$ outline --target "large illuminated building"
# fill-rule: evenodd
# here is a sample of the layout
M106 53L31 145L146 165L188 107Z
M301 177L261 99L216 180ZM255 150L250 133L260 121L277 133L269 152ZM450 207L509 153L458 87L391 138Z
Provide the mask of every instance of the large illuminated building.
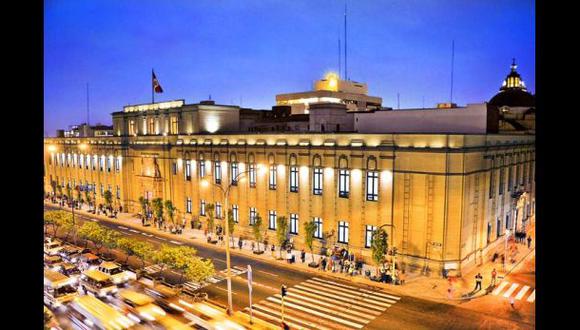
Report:
M207 101L187 105L183 100L130 106L112 114L114 136L45 138L45 189L52 192L51 181L62 185L81 186L94 191L98 203L103 203L103 192L111 190L116 205L131 213L140 212L139 197L171 199L177 207L178 220L200 221L205 229L207 222L207 206L214 203L218 217L224 219L223 199L219 185L225 188L232 184L229 201L237 225L233 236L253 237L251 227L258 213L262 218L266 235L270 242L275 242L276 217L288 217L291 237L297 249L304 247L304 223L312 220L317 224L315 253L326 247L343 246L371 263L370 241L373 230L383 225L389 236L389 247L396 247L398 260L408 271L423 271L439 275L444 268L463 271L484 261L503 240L507 230L521 229L528 224L535 210L535 136L527 129L502 131L499 107L488 103L428 109L392 110L382 107L380 98L371 102L367 98L365 109L349 109L352 103L322 99L308 104L309 113L293 109L294 94L284 94L272 111L259 111ZM315 96L354 100L349 94L366 95L366 85L363 93L350 93ZM236 182L232 179L241 173L245 173ZM340 80L335 93L341 93ZM316 97L309 95L302 100Z

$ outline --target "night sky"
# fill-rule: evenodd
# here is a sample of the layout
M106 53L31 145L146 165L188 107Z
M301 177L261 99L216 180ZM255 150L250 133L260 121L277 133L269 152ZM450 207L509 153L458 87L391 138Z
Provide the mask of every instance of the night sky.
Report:
M275 103L275 94L310 90L313 82L329 71L338 71L338 37L343 45L344 0L228 0L164 1L102 0L96 1L68 0L46 0L45 4L44 27L44 78L45 134L54 135L56 129L86 121L86 83L90 89L90 123L111 124L111 112L120 111L124 105L151 102L151 71L153 67L165 93L156 95L156 101L182 99L189 103L196 103L211 96L218 104L232 104L261 109L270 109ZM400 96L400 108L427 107L450 100L451 44L455 39L455 65L453 101L461 105L486 101L496 93L509 69L513 57L517 59L518 69L530 92L535 93L535 2L531 0L459 0L455 1L439 0L348 0L348 72L351 80L368 83L370 95L382 97L384 106L397 107L397 92Z

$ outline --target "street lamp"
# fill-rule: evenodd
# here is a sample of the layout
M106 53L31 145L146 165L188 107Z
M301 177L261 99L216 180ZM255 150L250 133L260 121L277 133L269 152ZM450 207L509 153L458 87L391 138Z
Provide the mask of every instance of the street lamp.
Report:
M220 189L222 193L225 211L225 230L226 252L226 262L227 272L226 276L227 280L228 302L228 306L227 313L230 317L233 313L232 293L231 284L231 278L230 255L229 226L228 217L229 208L228 205L228 200L230 189L231 187L236 186L238 181L241 176L246 174L251 171L249 170L242 172L238 174L230 181L226 189L222 185L212 182L212 184L216 186ZM208 186L209 181L205 178L201 180L204 187ZM213 175L209 175L210 177Z
M394 238L395 225L393 224L382 224L377 230L377 231L381 229L386 226L392 227L391 234L391 242L393 259L392 266L392 271L393 283L397 282L396 281L396 274L395 270L396 258L396 248L393 246Z

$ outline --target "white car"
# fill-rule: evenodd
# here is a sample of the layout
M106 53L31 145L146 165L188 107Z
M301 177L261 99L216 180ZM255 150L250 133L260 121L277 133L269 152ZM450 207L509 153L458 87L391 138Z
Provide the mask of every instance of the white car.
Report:
M52 241L45 244L44 246L44 250L45 254L52 256L53 255L57 255L64 247L62 243L60 241L56 240L52 240Z
M103 261L96 269L110 276L114 284L119 285L127 282L130 280L135 279L134 273L127 271L122 269L121 265L113 262Z

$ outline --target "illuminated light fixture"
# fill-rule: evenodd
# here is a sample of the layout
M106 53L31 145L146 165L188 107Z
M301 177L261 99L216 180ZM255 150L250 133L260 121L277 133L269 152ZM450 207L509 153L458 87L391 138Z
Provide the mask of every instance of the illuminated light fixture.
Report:
M281 146L287 145L287 141L285 140L277 140L276 143L276 145Z
M220 141L220 145L227 145L228 144L228 140L227 139L223 139L221 140Z
M197 140L195 139L191 139L189 143L191 145L197 145Z
M246 140L242 139L239 139L237 142L238 145L244 145L246 144Z
M208 118L208 119L205 124L206 124L206 130L210 133L215 133L219 128L219 123L217 119L218 118Z
M360 147L364 146L364 142L361 140L352 140L350 144L352 148L353 147Z
M256 141L256 145L265 145L266 143L266 141L262 139L260 139Z
M335 146L336 144L335 140L325 140L323 144L325 146Z
M309 146L310 144L310 140L300 140L298 144L300 145L298 146Z
M48 147L48 151L51 152L55 152L56 150L56 146L53 145L49 145Z
M176 142L177 145L182 145L184 141L182 139L178 139Z
M210 139L205 139L204 142L205 145L211 145L212 144L212 140Z

